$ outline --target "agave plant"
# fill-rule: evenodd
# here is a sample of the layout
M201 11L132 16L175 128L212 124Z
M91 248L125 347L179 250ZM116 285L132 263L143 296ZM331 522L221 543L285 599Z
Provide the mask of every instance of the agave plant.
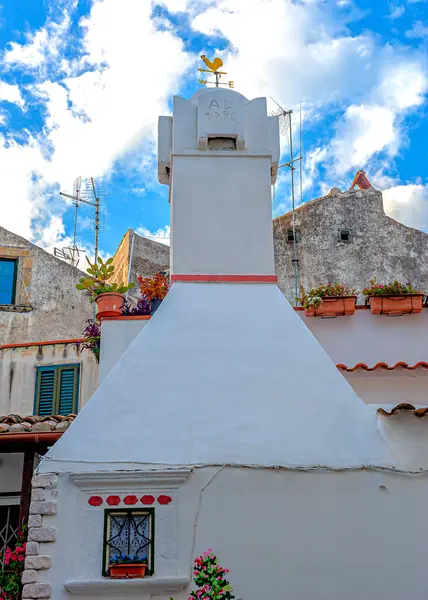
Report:
M96 263L91 263L87 256L86 258L89 265L87 269L87 275L81 278L76 286L77 289L87 291L90 297L92 303L100 294L108 292L114 292L122 294L133 288L135 284L131 282L127 286L123 282L119 283L108 283L108 281L113 275L115 268L113 264L113 258L109 258L105 263L99 256Z

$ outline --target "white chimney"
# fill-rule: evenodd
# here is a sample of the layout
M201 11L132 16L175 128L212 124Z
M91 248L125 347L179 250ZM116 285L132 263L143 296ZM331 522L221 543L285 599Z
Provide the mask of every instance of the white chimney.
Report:
M189 101L174 97L173 116L159 119L159 179L170 186L171 224L172 288L159 309L112 369L67 432L50 451L40 470L136 469L153 465L186 465L215 464L346 467L388 463L384 442L377 430L375 414L358 397L278 289L274 269L271 202L271 183L275 180L279 155L278 118L267 116L265 98L249 101L233 90L203 89Z

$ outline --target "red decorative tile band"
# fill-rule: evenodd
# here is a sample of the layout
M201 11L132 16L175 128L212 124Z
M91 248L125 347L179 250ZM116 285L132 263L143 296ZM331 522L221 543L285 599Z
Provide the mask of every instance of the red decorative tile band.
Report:
M122 502L126 505L131 506L138 503L138 496L130 494L121 499L119 495L110 495L104 500L110 506L117 506ZM140 502L144 505L153 505L156 501L162 505L166 505L172 502L172 497L168 495L162 494L157 497L157 500L152 494L147 494L140 497ZM92 496L88 499L88 503L92 506L101 506L104 501L101 496Z
M158 503L162 505L166 505L170 503L172 500L173 499L169 496L165 495L159 495L157 499Z
M92 506L100 506L103 502L103 501L102 497L98 496L91 496L88 501L88 503Z
M125 505L135 505L138 501L138 500L137 496L133 495L129 495L125 497L123 501Z
M140 500L142 504L146 505L150 505L154 503L155 501L155 497L151 495L143 495Z
M111 506L115 506L119 504L121 500L119 496L113 495L109 496L108 496L106 500L107 504Z

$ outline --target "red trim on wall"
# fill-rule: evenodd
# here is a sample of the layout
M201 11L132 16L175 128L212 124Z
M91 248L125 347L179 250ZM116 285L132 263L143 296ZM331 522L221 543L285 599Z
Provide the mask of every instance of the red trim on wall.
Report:
M173 274L171 277L171 283L176 282L210 282L233 283L277 283L277 275L238 275L220 274L216 275L212 274Z
M107 317L102 317L101 316L100 321L110 321L117 320L121 321L126 320L149 320L151 319L151 315L139 315L137 316L127 316Z
M14 344L10 344L0 345L0 350L5 349L24 347L24 348L28 347L39 346L53 345L60 344L79 344L84 342L84 339L68 339L64 340L43 341L35 342L25 342Z

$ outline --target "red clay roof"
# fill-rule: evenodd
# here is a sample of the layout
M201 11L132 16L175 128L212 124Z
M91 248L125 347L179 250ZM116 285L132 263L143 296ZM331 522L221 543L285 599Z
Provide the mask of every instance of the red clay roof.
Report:
M420 367L421 368L428 369L428 362L420 361L414 365L410 365L404 361L400 361L393 365L389 365L384 362L380 362L376 363L373 367L369 367L366 363L357 363L354 367L349 367L343 364L336 364L337 368L343 371L352 372L358 369L369 371L373 371L377 369L381 369L390 371L394 370L398 368L402 368L408 370L414 370Z
M33 415L22 417L18 415L11 414L4 416L0 416L0 435L5 434L39 433L48 432L56 432L61 433L66 430L74 419L76 415L72 414L66 416L58 415L41 416Z
M428 407L419 408L417 409L411 404L406 403L402 403L397 405L389 412L381 408L377 408L377 414L386 417L391 417L398 414L402 412L406 412L416 417L421 418L428 414Z

